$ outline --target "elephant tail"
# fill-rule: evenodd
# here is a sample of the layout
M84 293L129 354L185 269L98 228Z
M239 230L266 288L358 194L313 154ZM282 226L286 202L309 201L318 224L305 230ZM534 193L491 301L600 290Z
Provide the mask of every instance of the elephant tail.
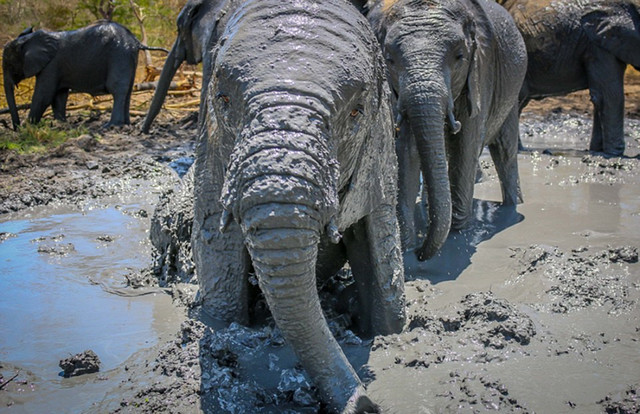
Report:
M159 47L148 46L141 43L139 43L139 49L142 50L156 51L160 51L164 52L168 54L169 52L169 50L165 48Z

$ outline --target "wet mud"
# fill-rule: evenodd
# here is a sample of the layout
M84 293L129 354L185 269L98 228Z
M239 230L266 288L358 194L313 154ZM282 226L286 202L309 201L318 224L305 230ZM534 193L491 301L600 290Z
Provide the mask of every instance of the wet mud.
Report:
M451 234L439 255L426 262L419 262L410 254L405 255L408 323L401 334L360 339L352 330L350 308L342 296L349 293L349 269L320 287L330 326L373 398L387 412L438 413L461 412L543 412L564 413L639 412L640 379L640 265L638 261L640 235L640 119L625 120L627 147L624 158L607 158L587 152L591 123L588 115L557 111L525 114L520 132L527 150L518 156L524 202L514 210L502 206L499 184L488 154L482 156L483 175L475 191L474 218L468 228ZM154 188L155 203L143 208L127 205L128 217L147 223L149 243L145 263L120 276L103 284L102 292L152 292L174 303L164 310L189 315L153 343L140 345L128 358L111 361L104 371L66 379L71 390L84 392L85 404L75 412L166 413L219 412L324 412L314 389L259 300L255 306L264 318L251 326L216 326L199 313L194 270L188 243L190 224L188 175L179 182L177 173L165 175L165 166L189 165L192 153L186 131L166 129L159 138L165 147L122 135L116 139L129 140L134 152L127 160L139 166L140 180L156 168L163 185ZM42 375L8 360L3 352L0 356L0 405L7 412L38 412L38 392L62 406L66 394L56 389L42 392ZM64 174L85 174L97 181L78 190L61 191L47 204L77 205L92 199L104 208L119 204L122 189L135 194L134 187L100 187L110 177L100 169L86 169L86 162L75 162ZM43 233L28 239L34 255L49 261L65 260L84 248L70 233ZM22 192L5 199L2 225L30 214ZM109 246L125 237L118 232L99 230L91 236L95 243ZM0 250L23 237L18 229L2 227ZM77 160L96 155L80 148ZM37 364L42 355L34 353L28 356ZM72 303L77 308L89 307L80 301ZM135 172L124 181L136 182ZM21 375L8 382L19 369ZM116 188L104 192L96 188Z

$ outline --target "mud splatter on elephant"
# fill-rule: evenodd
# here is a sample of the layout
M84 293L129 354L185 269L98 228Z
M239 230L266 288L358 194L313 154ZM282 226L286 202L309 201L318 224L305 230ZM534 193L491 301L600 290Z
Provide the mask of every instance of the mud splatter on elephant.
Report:
M357 283L361 328L367 334L383 334L401 331L405 322L403 269L396 212L397 164L393 141L392 116L384 63L378 44L367 21L350 2L343 0L304 1L292 0L245 1L229 9L228 20L212 53L210 80L204 95L201 134L196 152L193 245L203 307L211 315L221 320L248 322L248 273L254 271L276 322L332 411L362 411L376 407L366 396L363 385L330 332L320 306L316 288L316 267L338 269L348 260ZM318 245L330 247L319 255Z
M399 208L404 248L411 248L415 242L414 208L420 185L419 177L422 172L427 195L429 223L428 233L421 247L416 252L421 261L434 256L446 239L450 229L464 228L471 215L473 194L479 156L485 145L489 147L501 183L503 204L512 206L522 201L517 164L518 136L518 95L526 69L527 59L523 40L510 15L494 2L482 0L381 0L368 2L368 17L381 44L389 68L391 85L394 91L399 132L397 147L399 162Z

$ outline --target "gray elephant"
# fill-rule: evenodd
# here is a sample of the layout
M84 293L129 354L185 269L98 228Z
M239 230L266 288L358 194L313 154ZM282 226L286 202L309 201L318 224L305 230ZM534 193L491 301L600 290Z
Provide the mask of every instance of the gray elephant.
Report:
M51 105L55 119L64 121L66 117L66 103L70 90L96 95L107 94L113 95L114 101L111 118L107 126L130 124L129 105L137 64L139 50L166 50L159 48L145 46L126 28L114 22L100 22L83 28L71 31L53 32L27 29L3 48L3 72L5 93L11 116L14 129L20 124L14 93L15 86L21 81L32 76L37 76L29 114L29 122L37 123L47 108Z
M204 98L201 129L195 162L193 250L203 309L218 320L248 322L248 275L254 271L275 321L319 391L321 397L332 411L363 412L376 407L366 396L363 385L329 329L320 305L316 285L316 267L325 272L336 271L349 261L358 289L360 328L369 334L386 334L401 331L405 322L404 277L396 213L397 163L393 145L393 128L386 71L378 43L367 21L351 3L345 0L253 0L230 3L228 23L213 50L210 79Z
M212 54L206 52L218 41L219 32L224 28L227 16L227 9L232 2L223 0L189 0L178 15L177 22L178 35L166 60L159 78L158 84L143 124L142 131L148 134L153 121L160 111L170 86L172 80L181 64L185 61L190 64L203 63L203 75L202 90L206 91L211 70L209 58Z
M404 248L412 247L415 242L414 208L420 185L420 169L426 186L429 223L428 232L422 246L415 251L421 261L433 256L443 244L451 228L458 229L464 227L471 215L473 193L479 157L484 146L488 144L501 184L503 204L514 205L522 201L517 164L518 136L518 95L526 70L527 58L523 40L510 15L496 3L485 0L380 1L369 1L368 17L382 45L389 69L392 88L397 98L396 109L399 134L397 145L399 165L399 212Z
M633 0L585 0L577 2L573 0L498 0L512 15L525 40L529 62L527 73L520 96L521 109L531 100L566 94L578 90L589 89L594 108L592 136L589 149L614 156L623 155L625 149L623 125L624 111L623 77L627 64L633 65L636 69L640 69L640 2Z
M209 58L210 54L205 52L216 44L229 16L228 10L233 2L222 0L189 0L182 9L177 18L177 25L178 35L166 60L147 114L144 121L142 129L143 133L149 133L151 126L161 109L169 89L173 77L183 62L194 65L203 62L203 75L202 90L206 92L209 76L211 71ZM362 8L362 2L355 0L351 0L354 5Z

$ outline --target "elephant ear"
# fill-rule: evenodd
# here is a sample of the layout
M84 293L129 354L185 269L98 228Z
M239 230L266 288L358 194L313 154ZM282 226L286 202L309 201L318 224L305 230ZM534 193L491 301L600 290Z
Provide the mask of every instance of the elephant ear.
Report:
M24 64L24 78L28 78L36 75L42 71L56 54L58 50L58 39L51 34L41 31L37 31L31 35L31 37L23 44Z
M480 75L481 55L482 49L478 47L478 39L475 22L471 19L463 24L463 32L465 33L469 46L469 64L466 82L469 113L470 118L474 118L480 113L481 109Z
M370 129L368 135L362 144L355 168L345 194L340 201L340 209L337 226L341 232L351 225L372 212L375 208L384 202L395 204L396 200L385 200L385 191L384 184L390 182L384 178L390 176L397 177L397 162L393 140L393 117L390 104L390 90L384 72L386 70L381 54L376 59L377 76L376 103L371 109L375 114L371 116Z
M582 26L584 31L592 43L609 52L623 62L628 63L640 69L640 29L633 20L638 21L638 10L631 5L617 6L598 9L584 15L581 20Z

